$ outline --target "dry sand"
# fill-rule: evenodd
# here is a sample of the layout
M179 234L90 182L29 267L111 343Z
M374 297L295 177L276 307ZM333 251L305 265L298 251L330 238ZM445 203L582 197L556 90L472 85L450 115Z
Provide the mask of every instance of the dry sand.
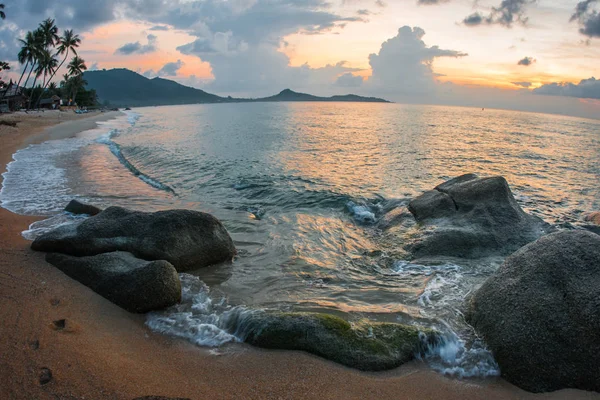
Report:
M28 242L19 235L35 218L16 215L0 208L0 399L132 399L139 396L157 395L195 399L485 399L599 399L599 394L571 390L539 395L527 393L498 378L482 380L460 380L447 378L429 370L423 363L413 362L391 372L372 374L358 372L300 352L258 350L244 345L231 345L221 350L222 355L211 355L207 349L197 347L185 341L152 333L144 324L144 317L126 312L65 275L44 261L44 255L30 251ZM81 130L93 128L98 120L114 117L115 114L84 115L43 113L45 114L0 116L0 119L19 120L18 128L0 127L0 164L3 168L17 149L28 144L72 135ZM43 386L39 381L45 367L51 371L52 379ZM53 322L64 320L64 328Z

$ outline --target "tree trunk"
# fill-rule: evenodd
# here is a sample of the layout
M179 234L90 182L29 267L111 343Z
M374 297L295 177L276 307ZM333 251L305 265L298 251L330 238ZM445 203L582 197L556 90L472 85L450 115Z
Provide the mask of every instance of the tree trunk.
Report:
M68 47L67 50L66 54L64 58L58 67L53 73L48 81L49 82L46 82L43 88L42 92L39 97L37 101L38 105L41 100L41 98L46 88L46 87L51 81L54 77L56 73L62 66L68 57L69 51Z
M46 74L44 73L43 83L42 84L41 88L41 92L37 100L34 104L34 108L35 106L38 110L40 106L40 102L44 92L45 92L46 82Z
M33 62L30 70L26 80L23 87L26 88L28 82L31 74L32 73L34 68L35 68L35 62Z
M32 101L32 99L35 93L35 85L38 77L36 73L35 79L34 77L34 82L33 82L31 95L29 99L28 109L31 109Z

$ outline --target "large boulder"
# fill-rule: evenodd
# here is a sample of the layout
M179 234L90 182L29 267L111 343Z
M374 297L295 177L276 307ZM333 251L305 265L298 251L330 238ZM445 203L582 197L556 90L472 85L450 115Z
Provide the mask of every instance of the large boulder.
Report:
M502 374L507 380L524 389L535 392L551 391L566 388L576 388L600 392L600 236L586 231L574 230L554 233L524 247L509 257L493 276L487 280L468 302L467 319L484 338L499 364Z
M169 210L152 213L133 211L119 207L109 207L104 211L77 224L63 225L38 237L32 244L32 249L39 251L56 252L77 256L89 256L116 251L127 251L144 260L167 260L180 272L207 266L232 259L236 252L232 239L221 223L214 217L205 213L188 210Z
M99 214L103 210L95 206L80 202L80 201L74 199L69 202L65 208L65 211L69 212L73 214L83 214L93 216Z
M436 339L432 330L392 323L363 323L353 326L345 320L331 315L315 313L270 313L258 312L246 316L239 326L235 334L246 342L255 346L271 349L301 350L353 368L368 371L377 371L395 368L415 358L424 348L427 343L431 343Z
M502 177L481 178L473 174L467 174L448 181L414 199L409 203L408 208L419 224L420 231L407 246L407 250L416 258L432 256L446 256L468 258L476 258L491 255L500 255L509 254L526 244L553 230L551 226L539 218L525 213L516 202L506 180Z
M167 307L180 302L181 298L181 284L177 272L173 266L166 261L150 261L141 260L126 252L113 252L87 257L77 257L56 253L49 253L45 259L72 278L89 287L97 293L130 312L142 313Z

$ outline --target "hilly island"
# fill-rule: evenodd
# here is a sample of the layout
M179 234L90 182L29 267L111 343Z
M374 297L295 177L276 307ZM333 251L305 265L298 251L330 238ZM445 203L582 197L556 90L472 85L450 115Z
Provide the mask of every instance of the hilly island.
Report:
M388 101L380 98L359 96L351 94L326 97L321 97L303 93L297 93L287 88L274 96L253 99L243 98L224 97L209 93L202 90L182 85L176 82L158 77L150 79L128 69L85 71L84 76L88 89L95 89L100 102L107 102L114 105L127 106L149 106L212 103L269 102L365 102L390 103Z

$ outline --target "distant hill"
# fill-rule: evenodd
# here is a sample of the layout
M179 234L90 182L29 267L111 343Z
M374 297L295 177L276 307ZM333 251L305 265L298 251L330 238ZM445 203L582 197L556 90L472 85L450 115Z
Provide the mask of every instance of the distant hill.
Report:
M110 70L85 71L84 76L88 89L95 89L101 102L108 101L112 104L126 106L144 106L201 103L213 103L224 102L224 98L196 89L184 86L173 81L160 78L149 79L128 69L114 69Z
M350 94L348 95L339 95L328 97L321 97L308 94L295 92L289 89L286 89L276 95L264 98L258 99L255 101L270 102L292 102L296 101L311 102L372 102L389 103L389 101L380 98L370 97L364 97Z
M88 89L95 89L101 102L108 101L113 105L126 106L145 106L212 103L247 102L296 102L300 101L317 102L330 102L334 101L347 102L382 102L387 103L388 101L377 98L352 95L325 97L320 97L307 94L294 92L289 89L284 90L278 94L270 97L254 99L247 99L227 97L223 97L208 93L202 90L188 87L167 79L157 78L150 79L127 69L113 69L109 70L85 71L84 76Z

